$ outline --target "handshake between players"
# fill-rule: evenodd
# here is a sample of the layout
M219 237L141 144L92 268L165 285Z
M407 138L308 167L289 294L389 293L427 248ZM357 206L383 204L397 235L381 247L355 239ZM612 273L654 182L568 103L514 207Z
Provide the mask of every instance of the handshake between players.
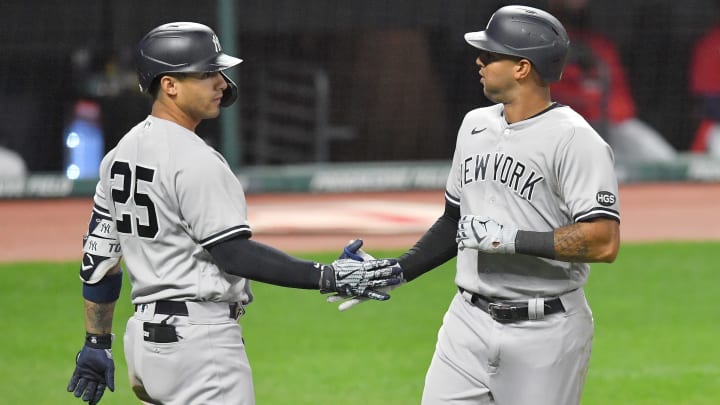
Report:
M374 284L372 289L369 289L366 294L344 294L338 293L327 298L327 302L332 303L340 302L338 309L344 311L370 299L382 300L386 300L390 298L389 292L407 281L403 277L402 269L396 259L383 259L379 260L362 250L363 243L363 239L354 239L347 244L336 262L344 262L348 261L358 264L370 265L386 261L393 263L392 267L387 267L379 271L390 273L388 278Z
M356 291L349 285L343 290L327 298L327 302L334 303L340 302L338 309L344 311L370 299L385 300L390 298L389 292L407 282L403 274L401 266L396 259L377 259L362 249L363 239L353 239L347 244L339 258L335 263L341 263L349 269L362 263L368 270L377 266L388 266L380 269L364 273L373 278L365 284L357 285L360 290ZM515 254L515 240L518 230L514 228L502 225L490 218L472 215L465 215L459 221L455 241L458 245L459 251L468 248L490 254ZM326 292L321 287L321 292Z
M402 283L402 270L395 259L386 259L359 261L352 258L342 256L330 265L321 266L320 293L336 293L331 297L362 297L368 299L387 300L391 297L382 288L396 285Z

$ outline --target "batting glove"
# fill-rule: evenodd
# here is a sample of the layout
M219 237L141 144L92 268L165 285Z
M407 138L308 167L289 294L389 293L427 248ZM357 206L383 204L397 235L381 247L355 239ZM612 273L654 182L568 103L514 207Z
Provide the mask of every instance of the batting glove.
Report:
M459 221L456 239L459 250L463 250L467 248L475 249L484 253L499 254L515 254L515 240L517 233L517 229L504 226L487 217L469 215L465 215Z
M80 397L91 405L97 404L102 397L106 387L114 392L114 375L115 367L111 351L112 335L95 335L87 333L86 337L86 341L84 346L77 355L76 360L76 366L67 388L67 392L73 392L76 397Z
M361 249L363 243L363 239L356 239L350 241L344 248L343 252L338 259L350 259L358 261L364 261L377 260L373 256ZM341 302L338 306L339 311L344 311L369 300L369 298L363 297L354 297L350 298L337 294L328 297L327 302L332 303ZM401 272L400 277L401 281L398 284L377 288L376 291L386 294L398 287L405 282Z
M335 292L343 296L360 296L378 300L386 300L390 298L388 294L376 291L375 288L399 284L401 270L395 259L384 259L361 262L350 259L340 259L335 261L330 265L321 266L320 292L325 293Z

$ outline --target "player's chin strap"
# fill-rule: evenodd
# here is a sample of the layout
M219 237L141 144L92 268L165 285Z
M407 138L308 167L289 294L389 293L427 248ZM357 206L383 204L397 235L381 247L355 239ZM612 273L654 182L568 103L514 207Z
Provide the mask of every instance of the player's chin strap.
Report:
M221 71L220 73L223 78L227 84L227 88L223 91L223 95L220 104L223 107L228 107L232 105L236 101L238 97L238 87L225 73Z

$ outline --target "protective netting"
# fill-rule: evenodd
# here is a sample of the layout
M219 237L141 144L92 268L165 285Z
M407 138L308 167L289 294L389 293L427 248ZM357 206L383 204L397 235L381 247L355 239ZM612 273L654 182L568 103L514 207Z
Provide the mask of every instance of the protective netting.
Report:
M487 104L474 67L475 51L463 41L463 33L483 29L490 15L500 6L515 2L490 1L370 0L317 0L311 1L257 0L231 2L238 55L246 61L230 73L240 86L240 102L226 113L238 113L242 163L250 165L261 162L259 144L291 145L291 149L274 148L261 163L312 162L319 156L328 161L364 161L450 159L457 129L466 111ZM70 145L83 140L69 136L75 118L94 121L101 144L89 145L85 155L108 151L129 128L149 113L149 100L138 92L132 64L132 47L146 31L168 21L197 21L213 27L225 44L218 17L228 2L166 1L129 0L121 2L89 0L66 2L5 0L0 7L0 144L21 154L31 171L66 171ZM678 150L688 148L697 125L693 101L687 87L689 50L700 35L716 20L718 10L713 0L682 1L623 1L593 2L587 24L616 42L639 116L658 129ZM217 120L203 123L197 131L212 144L220 148L221 124ZM551 1L528 1L528 5L546 8ZM316 153L319 142L325 142L326 155ZM320 141L302 140L320 133L324 134ZM285 116L285 120L272 118L268 111ZM273 85L282 87L281 95L273 94ZM315 89L308 96L302 86ZM295 123L292 112L301 114ZM295 129L285 129L290 120Z

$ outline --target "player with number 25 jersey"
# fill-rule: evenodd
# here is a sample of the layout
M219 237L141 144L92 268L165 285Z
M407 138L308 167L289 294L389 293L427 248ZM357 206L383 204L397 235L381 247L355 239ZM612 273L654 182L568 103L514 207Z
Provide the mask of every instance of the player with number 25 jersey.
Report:
M140 89L153 98L151 114L128 132L102 160L88 232L84 237L80 277L83 283L85 343L75 358L75 368L66 390L92 405L99 403L106 387L113 392L115 366L112 354L114 309L122 287L121 259L125 261L135 312L127 321L123 342L130 384L139 401L169 405L202 404L255 404L252 374L239 319L253 298L248 284L253 280L285 287L314 290L339 296L386 300L391 296L376 289L400 283L401 271L393 258L360 262L344 258L327 265L298 258L252 240L243 187L224 158L194 132L202 120L219 117L221 108L236 102L238 87L223 71L242 63L241 59L225 54L215 33L206 25L189 22L163 24L148 32L139 42L136 53Z
M192 132L172 122L150 116L133 128L105 158L101 165L101 180L98 184L95 197L95 209L100 212L109 212L113 218L118 218L118 235L127 266L132 269L132 300L135 305L166 299L228 301L238 301L247 304L252 298L245 279L219 271L203 248L204 245L251 232L246 220L246 205L242 187L223 157ZM173 285L168 287L159 281L172 277Z

